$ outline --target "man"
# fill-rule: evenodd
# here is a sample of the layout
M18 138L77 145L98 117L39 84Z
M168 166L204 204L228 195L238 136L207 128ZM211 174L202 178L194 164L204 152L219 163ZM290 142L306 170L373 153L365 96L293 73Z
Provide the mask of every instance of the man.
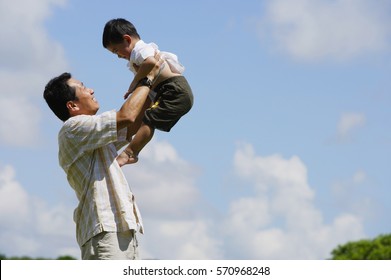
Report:
M121 169L116 160L118 150L129 142L129 135L134 135L141 123L142 115L150 89L151 81L160 69L157 64L153 72L147 77L151 80L142 80L132 95L125 102L119 111L111 111L98 114L99 104L95 98L93 90L84 86L79 80L72 78L71 74L65 73L52 79L45 87L44 98L51 109L64 123L59 133L59 163L66 173L69 184L74 190L79 201L78 205L74 212L74 220L76 224L76 234L78 243L81 249L81 259L139 259L136 232L143 233L142 220L133 194Z

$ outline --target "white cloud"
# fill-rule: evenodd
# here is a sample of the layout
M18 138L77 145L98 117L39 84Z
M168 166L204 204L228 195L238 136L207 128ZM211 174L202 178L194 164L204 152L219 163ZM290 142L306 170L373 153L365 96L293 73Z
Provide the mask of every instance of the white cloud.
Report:
M141 253L141 258L176 259L210 259L222 257L219 238L212 233L217 229L212 217L205 215L206 208L200 193L195 184L199 170L182 159L168 142L160 142L153 140L140 154L138 164L125 167L124 171L137 199L145 226L145 236L141 237L142 242Z
M0 141L8 145L25 146L33 145L34 141L39 138L38 129L41 118L41 114L39 108L26 97L4 97L0 96L0 102L4 109L0 113L0 117L2 121L0 125Z
M160 259L318 259L327 258L332 249L339 244L364 237L362 222L359 215L347 212L339 215L328 225L323 221L322 212L314 206L315 192L308 183L307 168L298 156L287 158L277 155L264 157L256 155L251 145L243 145L236 151L234 165L237 175L250 183L253 195L237 196L230 203L228 213L216 213L214 207L205 202L196 182L200 172L197 167L183 160L169 143L154 140L140 153L140 163L123 168L137 199L145 225L145 235L140 237L141 257L145 259L155 258ZM2 227L0 233L0 246L6 255L56 256L68 254L78 257L79 251L75 239L75 226L72 219L73 208L60 203L50 207L40 199L27 193L17 180L15 172L11 166L0 168L0 223ZM353 177L354 182L362 182L366 177L363 172L356 172Z
M195 183L198 172L194 172L195 168L180 158L171 145L154 141L141 153L139 165L130 166L126 173L129 181L132 185L143 214L146 231L145 236L141 237L142 258L177 259L241 259L320 259L328 258L331 250L341 243L364 237L362 222L360 216L349 213L339 214L329 225L324 222L321 210L316 208L314 200L315 194L308 182L306 165L296 156L286 159L279 155L263 157L255 155L251 145L243 145L235 153L235 169L239 178L249 181L255 195L238 197L231 201L228 213L219 216L209 215L201 195L196 188ZM355 178L361 180L363 176L358 174ZM155 156L160 153L159 160Z
M295 1L283 0L268 1L266 8L266 15L260 24L260 33L270 32L279 50L287 53L295 59L307 61L314 61L324 59L332 59L339 60L348 59L362 54L382 51L388 47L390 20L386 12L390 6L389 2L385 1L357 0L337 0L333 1L323 0L301 0Z
M350 213L339 214L329 225L324 222L321 210L317 209L314 202L315 192L308 183L307 168L297 155L287 159L279 155L263 157L255 155L251 145L242 145L235 154L235 169L239 177L250 182L254 192L253 196L238 197L231 201L229 211L221 217L209 216L203 210L202 195L196 190L194 182L198 173L193 171L194 168L180 158L168 143L152 142L140 156L140 165L129 168L128 179L133 184L143 214L146 227L146 234L142 239L143 258L180 259L214 259L218 258L253 259L320 259L329 257L331 250L341 243L364 237L362 222L360 216ZM361 171L354 176L355 180L364 180L365 176ZM171 155L159 157L166 159L156 162L157 153ZM176 196L175 192L191 194ZM170 183L174 187L169 189Z
M235 228L261 228L271 223L272 217L268 200L264 198L260 197L256 199L249 197L240 198L235 201L231 202L230 213L230 224Z
M358 113L344 113L341 117L337 125L337 140L341 142L343 142L351 139L352 137L352 133L359 128L364 126L366 122L366 118L365 115Z
M367 174L362 170L357 170L351 177L346 180L340 180L336 182L332 185L332 189L333 193L336 197L337 198L342 200L345 201L349 196L352 197L352 192L354 193L365 181L367 178Z
M15 171L13 167L8 165L4 167L0 166L0 243L1 253L10 256L24 256L49 257L54 258L64 254L71 254L75 257L78 257L80 253L75 240L75 227L72 218L73 209L60 204L50 207L40 199L27 193L21 184L17 181Z
M338 208L353 213L362 217L369 221L375 217L378 210L376 201L366 194L371 191L371 189L375 187L364 170L358 170L349 177L344 179L337 180L333 183L331 189Z
M266 157L256 156L251 145L245 144L238 149L235 155L234 164L238 174L241 178L250 182L254 185L254 195L232 202L229 214L226 219L225 230L231 238L232 244L227 243L224 245L240 246L242 258L261 259L318 259L327 258L332 249L339 244L354 239L363 237L364 235L360 217L350 214L342 214L335 218L331 225L326 224L323 220L321 211L314 206L314 192L308 183L307 169L301 160L296 156L286 159L278 155ZM252 217L258 215L259 210L260 218Z
M199 198L199 192L195 185L195 181L197 173L197 168L191 165L179 157L174 149L169 143L153 141L140 153L140 164L133 165L123 168L126 174L129 182L137 198L144 206L146 215L156 215L166 217L177 217L181 215L187 216L191 214Z
M15 179L15 170L10 166L5 166L4 168L0 168L0 219L2 223L6 223L8 227L15 229L22 227L22 225L28 221L29 210L29 206L28 195L19 183Z
M0 46L1 65L0 70L0 83L2 87L0 94L0 103L6 105L0 112L0 119L8 121L0 123L0 142L7 145L20 146L31 145L33 141L39 139L39 123L41 115L35 100L43 102L42 93L46 83L54 74L67 67L62 46L50 39L44 25L46 19L50 16L50 12L53 6L64 5L65 0L48 0L36 1L20 0L10 1L0 0L0 37L6 40Z
M359 184L365 181L367 177L367 175L365 171L361 170L357 171L353 176L353 182L357 184Z
M180 220L163 218L154 218L150 217L145 221L146 229L146 235L141 237L141 257L145 259L151 258L166 259L223 259L224 257L222 249L223 245L222 238L215 233L216 221L208 220L204 218L189 217Z

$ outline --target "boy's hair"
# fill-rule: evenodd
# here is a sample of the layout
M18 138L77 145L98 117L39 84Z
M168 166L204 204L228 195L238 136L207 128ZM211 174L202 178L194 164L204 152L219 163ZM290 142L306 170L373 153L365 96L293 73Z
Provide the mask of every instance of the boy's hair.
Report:
M54 113L60 120L65 121L70 118L70 115L66 105L68 101L72 101L77 100L75 88L71 87L67 83L72 77L70 73L65 72L59 76L52 79L48 82L46 86L44 91L43 96L47 103L50 108Z
M124 35L128 35L135 38L140 39L140 37L134 25L128 21L122 18L116 18L118 19L113 19L107 22L104 28L102 39L103 46L104 48L108 48L111 44L117 44L122 42L123 41L123 37Z

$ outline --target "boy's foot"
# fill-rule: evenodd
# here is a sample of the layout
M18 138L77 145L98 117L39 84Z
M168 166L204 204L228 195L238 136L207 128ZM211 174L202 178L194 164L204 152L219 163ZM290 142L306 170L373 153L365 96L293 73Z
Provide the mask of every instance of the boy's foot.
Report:
M120 167L124 166L123 165L136 163L138 160L138 156L132 153L125 150L119 155L118 155L116 159Z

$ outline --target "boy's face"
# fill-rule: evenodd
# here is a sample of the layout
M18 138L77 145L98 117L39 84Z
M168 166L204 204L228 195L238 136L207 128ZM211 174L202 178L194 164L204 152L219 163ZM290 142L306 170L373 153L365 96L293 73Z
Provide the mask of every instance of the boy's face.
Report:
M126 35L123 36L123 40L122 42L117 44L113 44L109 45L107 49L120 58L128 60L130 60L130 55L132 50L131 46L131 42L132 40L130 36Z

